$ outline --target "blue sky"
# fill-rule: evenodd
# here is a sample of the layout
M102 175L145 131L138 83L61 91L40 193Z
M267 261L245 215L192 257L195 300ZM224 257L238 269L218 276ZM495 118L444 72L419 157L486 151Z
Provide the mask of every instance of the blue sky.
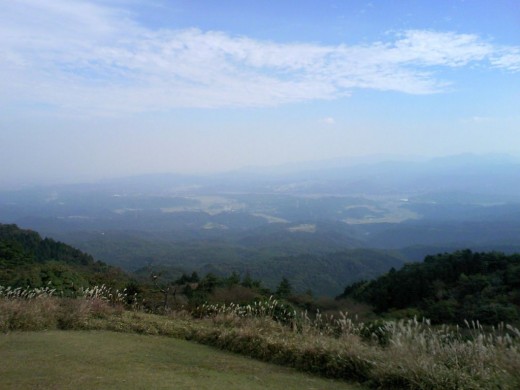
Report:
M153 172L211 172L256 166L370 155L415 156L439 156L463 153L518 153L520 144L520 2L514 1L174 1L145 0L51 1L9 0L0 8L0 178L4 187L39 183L77 181Z

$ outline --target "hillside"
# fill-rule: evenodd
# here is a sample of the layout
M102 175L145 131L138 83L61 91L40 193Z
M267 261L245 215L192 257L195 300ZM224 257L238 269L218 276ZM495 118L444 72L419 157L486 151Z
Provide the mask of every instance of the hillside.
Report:
M280 252L272 248L260 248L256 250L232 246L224 242L210 241L157 245L154 251L148 253L140 246L141 240L126 236L127 248L124 253L133 252L134 256L140 256L142 264L152 263L155 269L161 269L164 282L172 281L181 276L183 272L190 273L196 271L203 275L211 273L221 276L228 276L234 272L243 276L248 274L255 279L261 280L264 285L272 289L276 288L283 275L290 280L295 292L304 292L310 290L317 296L334 296L340 291L346 282L350 283L363 279L373 278L385 272L392 267L401 267L404 260L399 256L390 252L364 249L351 249L329 253L309 253L282 256ZM61 242L48 238L43 238L35 231L19 229L16 225L0 225L0 263L3 267L0 273L0 285L40 287L50 282L59 289L97 284L104 284L121 287L129 281L129 277L117 268L95 260L92 256ZM149 266L136 270L136 275L147 276L149 272ZM329 241L336 239L332 233ZM308 234L303 231L294 234Z
M520 254L506 255L498 252L476 253L467 250L426 257L423 263L407 264L398 271L394 269L382 276L370 282L360 282L349 285L340 297L349 297L372 304L378 312L383 313L398 310L409 309L436 322L462 322L466 320L478 320L482 323L493 324L500 322L517 322L520 318Z
M275 257L262 261L247 263L219 264L211 264L201 270L224 275L233 272L250 275L254 278L260 280L268 287L273 288L277 286L283 276L290 280L295 292L311 291L316 296L333 296L345 286L345 281L352 283L364 279L374 278L394 267L401 267L404 262L402 258L388 252L365 249L354 249L322 254L305 254L290 256Z
M11 333L0 338L0 359L4 362L0 368L3 389L73 389L84 388L123 389L192 389L298 389L315 388L331 390L336 389L361 389L361 386L311 376L288 368L260 362L209 347L171 338L107 332L75 332L52 331L48 332Z
M48 238L43 238L37 233L33 231L20 229L15 225L0 224L0 285L40 287L50 284L59 290L68 290L74 288L105 284L110 286L119 287L128 282L130 278L119 269L95 260L89 255L64 243Z

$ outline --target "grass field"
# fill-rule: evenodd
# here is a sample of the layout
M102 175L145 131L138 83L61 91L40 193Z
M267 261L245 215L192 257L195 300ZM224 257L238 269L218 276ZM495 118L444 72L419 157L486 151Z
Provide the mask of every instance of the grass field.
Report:
M163 315L124 310L122 306L107 299L96 288L97 296L75 299L54 297L40 290L5 290L0 302L0 389L149 389L173 388L186 389L330 389L334 388L355 389L355 385L312 377L279 366L289 367L324 377L363 382L364 386L377 389L451 390L520 389L520 330L505 323L487 330L477 322L466 323L467 327L433 326L426 320L412 319L366 323L355 322L345 315L334 319L316 313L316 318L294 314L272 299L246 306L205 304L191 312L179 311ZM274 366L249 359L278 364ZM222 352L222 350L238 353L242 356Z
M45 332L17 332L0 335L0 374L2 389L192 389L333 389L360 390L360 387L342 382L324 379L304 374L291 369L261 362L191 342L159 336L148 336L100 331L49 331Z

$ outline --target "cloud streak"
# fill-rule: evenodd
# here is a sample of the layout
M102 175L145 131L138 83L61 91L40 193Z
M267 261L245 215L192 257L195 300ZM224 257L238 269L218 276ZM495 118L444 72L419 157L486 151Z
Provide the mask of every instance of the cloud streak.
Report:
M334 118L330 117L327 117L323 118L322 122L327 125L334 125L336 122Z
M272 106L309 100L335 99L352 94L358 88L414 94L429 94L442 92L450 85L450 81L437 76L445 68L459 68L473 64L515 72L520 70L520 48L493 45L472 34L417 30L404 31L390 36L388 41L361 45L323 45L312 43L282 43L258 40L217 31L202 31L196 28L181 30L154 30L134 22L131 14L123 10L79 1L35 2L25 0L7 2L0 16L0 104L44 104L58 111L113 115L188 107L247 107Z

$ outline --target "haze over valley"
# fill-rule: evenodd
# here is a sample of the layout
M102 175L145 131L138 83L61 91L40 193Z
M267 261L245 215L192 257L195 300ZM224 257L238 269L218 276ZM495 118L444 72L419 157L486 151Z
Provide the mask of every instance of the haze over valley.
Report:
M345 283L371 278L409 261L418 262L429 254L468 248L478 251L496 250L511 253L520 250L520 164L515 156L470 154L421 161L391 161L348 165L338 162L322 162L301 171L289 166L244 170L214 175L185 175L165 174L136 176L81 184L41 187L0 193L0 212L4 223L14 223L73 245L101 260L131 272L152 267L168 269L172 278L194 271L224 275L235 272L261 279L270 287L274 287L282 274L290 279L298 291L312 290L315 294L332 296L340 292Z

